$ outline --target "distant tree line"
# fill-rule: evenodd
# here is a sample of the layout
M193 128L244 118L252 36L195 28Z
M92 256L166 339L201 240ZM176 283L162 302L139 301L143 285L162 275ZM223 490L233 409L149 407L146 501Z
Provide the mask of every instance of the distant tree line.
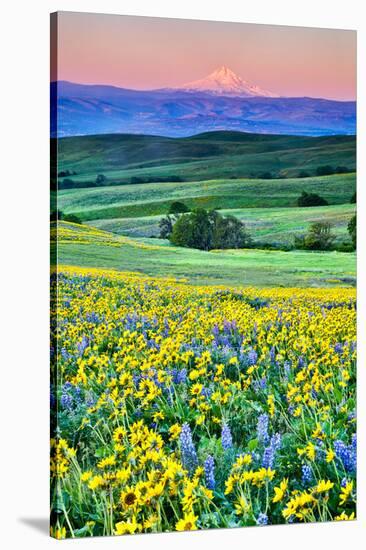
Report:
M279 179L298 178L307 178L317 176L322 176L338 174L344 174L354 172L354 168L349 168L345 166L338 166L334 167L330 165L321 165L323 166L318 166L315 170L311 171L303 169L297 173L286 174L286 173L266 171L260 172L251 172L249 175L250 178L255 179L274 179L281 178ZM247 175L237 176L239 175L231 175L229 179L234 179L247 178Z
M132 184L150 183L173 182L183 182L186 180L180 176L176 175L172 175L170 176L155 176L151 177L147 176L132 176L130 180L131 185Z
M128 179L116 181L116 180L111 181L103 174L98 174L94 180L75 181L72 177L78 174L73 170L60 170L57 175L57 182L59 189L68 189L92 187L97 187L107 185L123 185L134 184L175 182L176 183L187 181L187 178L180 175L173 174L168 176L158 175L144 175L132 176ZM243 179L247 178L268 180L280 178L282 179L291 178L304 178L337 174L343 174L353 172L355 169L344 166L321 165L311 172L302 168L297 174L289 174L278 172L272 172L269 170L258 172L247 173L242 175L234 174L228 176L229 179ZM56 190L56 182L54 176L51 180L51 188Z
M73 189L93 187L124 185L133 184L156 183L176 182L176 183L186 181L183 177L177 175L165 176L133 176L127 180L123 181L110 180L103 174L98 174L94 180L87 180L77 181L69 176L76 175L76 172L66 170L58 173L58 189ZM52 181L51 189L56 189L56 182Z

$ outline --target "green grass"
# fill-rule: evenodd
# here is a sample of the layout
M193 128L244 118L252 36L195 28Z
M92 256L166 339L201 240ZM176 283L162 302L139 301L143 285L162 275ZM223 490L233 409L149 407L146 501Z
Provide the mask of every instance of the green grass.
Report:
M356 181L355 174L338 175L301 179L263 180L252 180L248 179L234 180L212 180L200 182L166 183L154 183L67 190L59 191L58 196L58 208L64 212L76 214L83 220L92 220L116 218L144 217L154 215L165 214L173 201L182 200L191 208L199 207L228 209L293 207L302 191L319 193L331 204L349 203L351 197L355 189Z
M223 215L233 215L245 223L254 241L259 241L267 243L293 243L293 236L305 234L311 223L319 221L326 221L332 224L332 231L338 239L349 240L349 235L347 229L347 225L355 210L355 205L348 204L330 206L303 208L262 208L222 210ZM98 228L118 234L133 237L150 237L159 235L159 222L163 215L134 218L123 218L95 220L88 223Z
M295 177L304 169L314 176L316 167L327 164L355 169L356 157L355 136L302 137L296 136L249 134L238 132L210 132L187 138L169 138L154 136L121 134L60 138L58 148L58 171L67 170L74 171L78 174L70 177L76 182L95 182L96 176L101 173L107 176L111 183L127 183L134 176L155 178L179 176L189 181L237 177L241 178L256 177L261 173L269 171L276 177Z
M289 252L254 250L203 251L173 247L157 239L132 239L121 237L105 232L94 233L92 228L77 226L63 222L59 227L67 229L65 236L61 231L58 249L58 264L105 268L113 268L118 270L139 272L154 276L171 276L188 279L192 284L221 284L231 286L295 286L306 287L317 286L354 285L356 272L355 253L293 251Z

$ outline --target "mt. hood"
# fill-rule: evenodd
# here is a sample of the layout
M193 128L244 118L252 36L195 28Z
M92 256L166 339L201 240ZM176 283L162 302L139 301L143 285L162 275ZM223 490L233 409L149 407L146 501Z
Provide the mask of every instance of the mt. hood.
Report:
M215 70L205 78L190 82L173 88L193 92L208 92L219 95L231 95L243 97L279 97L278 95L270 91L262 89L259 86L253 85L236 75L229 67L223 66Z

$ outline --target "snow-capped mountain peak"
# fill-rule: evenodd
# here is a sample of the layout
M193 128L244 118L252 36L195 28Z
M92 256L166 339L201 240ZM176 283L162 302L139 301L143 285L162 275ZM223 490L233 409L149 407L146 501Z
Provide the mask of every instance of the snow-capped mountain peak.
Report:
M208 92L220 95L233 95L245 97L257 96L268 97L279 97L278 95L267 90L261 89L258 85L253 85L246 81L236 74L229 68L223 65L215 70L205 78L187 83L178 88L188 91L195 91Z

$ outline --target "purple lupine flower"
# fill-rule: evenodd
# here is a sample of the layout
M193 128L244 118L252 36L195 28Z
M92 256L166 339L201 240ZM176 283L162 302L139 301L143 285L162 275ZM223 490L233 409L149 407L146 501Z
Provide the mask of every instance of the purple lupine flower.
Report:
M258 418L257 427L257 437L259 441L266 444L268 442L269 438L268 431L269 419L268 415L264 413L265 414L261 414Z
M256 392L258 392L262 391L266 389L267 383L266 377L262 377L259 381L255 381L253 385Z
M215 470L214 461L213 457L209 455L206 459L204 463L204 468L206 485L208 489L213 490L215 489Z
M288 378L290 376L291 368L291 362L287 360L284 362L284 366L285 376Z
M64 348L63 349L62 347L61 352L62 359L67 360L71 357L71 356L68 351Z
M212 390L209 388L203 387L201 393L201 395L207 398L209 398L212 393Z
M258 355L256 351L252 349L248 352L247 357L248 365L252 366L256 364L258 357Z
M68 393L63 393L61 397L61 405L63 409L71 410L73 404L73 400L72 396Z
M345 488L348 482L347 478L345 476L343 479L342 477L341 483L341 487L344 488Z
M222 426L221 439L222 446L225 451L231 449L233 445L231 432L229 426L228 426L225 421Z
M78 343L77 346L79 353L80 356L82 356L85 350L88 346L89 345L89 341L87 337L84 335L83 335L81 343Z
M198 464L197 455L192 438L191 430L188 423L184 423L180 435L180 441L181 449L182 461L184 468L190 473L188 474L193 474Z
M184 368L180 370L177 375L177 379L178 383L185 383L187 379L187 370L188 369Z
M340 355L343 351L343 347L342 343L336 343L334 346L334 351Z
M257 525L267 525L268 523L268 516L264 513L260 513L257 519Z
M312 471L309 465L303 464L302 467L302 483L305 485L309 485L312 481Z
M271 439L269 444L265 449L263 455L262 466L265 468L272 468L274 463L277 450L281 447L281 438L280 434L276 434L271 437Z
M351 472L356 470L357 462L357 454L355 449L356 445L353 440L351 445L347 446L345 443L340 440L336 440L334 444L334 449L336 456L341 462L346 472Z

